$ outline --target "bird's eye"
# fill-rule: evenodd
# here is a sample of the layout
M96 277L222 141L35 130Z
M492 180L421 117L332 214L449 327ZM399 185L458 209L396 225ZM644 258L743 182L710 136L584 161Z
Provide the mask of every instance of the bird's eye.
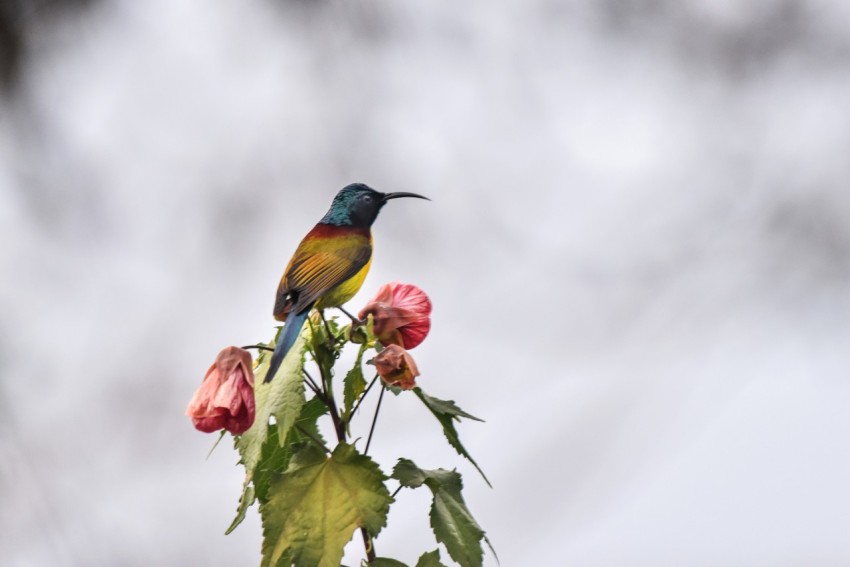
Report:
M367 194L366 194L362 196L362 200L367 203L371 203L373 201L373 197L371 195Z

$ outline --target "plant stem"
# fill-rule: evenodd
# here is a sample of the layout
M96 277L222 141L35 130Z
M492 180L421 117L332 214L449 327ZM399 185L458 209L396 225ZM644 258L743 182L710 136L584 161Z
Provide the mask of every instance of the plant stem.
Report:
M321 377L324 396L323 402L328 407L338 441L340 443L346 442L346 424L341 420L332 390L331 383L330 368L327 369L317 362ZM360 528L368 563L376 560L376 554L374 542L365 527ZM338 355L336 342L322 311L318 311L325 327L328 337L329 348ZM374 421L372 427L374 430Z
M305 370L307 369L302 369L306 379L312 390L318 395L320 395L320 391L319 387L312 378L310 374Z
M372 423L366 445L364 451L364 455L368 454L369 447L372 439L376 424L381 404L386 388L382 385L381 393L380 393L378 402L376 408Z
M354 416L356 412L363 400L366 396L377 380L379 375L376 375L367 387L354 406L349 416L349 421Z
M210 459L209 458L214 450L218 445L226 433L226 430L222 429L220 435L212 447L207 455L206 459Z
M360 319L354 316L341 306L338 307L339 311L340 310L351 319L352 323L358 323L358 324L362 322Z
M241 348L246 350L249 349L265 350L273 353L274 349L263 345L257 344L255 345L250 345L242 346Z
M323 395L311 381L305 378L305 383L315 395L317 397L321 400L323 400Z
M297 429L302 433L309 438L327 453L331 452L323 443L312 434L308 431L302 427L296 424L295 427Z
M345 442L345 423L341 420L330 385L330 378L327 374L327 370L323 368L321 364L318 364L321 376L324 393L324 399L322 400L329 409L330 414L338 440L341 442Z
M367 556L367 560L370 562L376 559L376 555L374 547L374 543L372 539L368 534L365 527L361 527L361 533L363 540Z
M324 325L328 338L328 342L329 346L332 351L336 351L336 338L333 334L326 319L325 319L323 310L320 310L319 313L322 321Z

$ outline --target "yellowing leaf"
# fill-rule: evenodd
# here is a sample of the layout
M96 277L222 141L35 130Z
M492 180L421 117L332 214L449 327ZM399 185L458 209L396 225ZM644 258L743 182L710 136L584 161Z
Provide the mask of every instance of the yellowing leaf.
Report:
M386 523L386 518L392 499L383 482L386 478L375 463L367 457L358 453L353 446L341 442L329 457L313 446L306 446L292 457L288 470L269 487L268 500L260 506L264 532L262 566L269 567L293 563L298 567L339 567L343 554L343 549L357 528L364 527L372 537L376 536Z
M244 520L247 510L264 491L265 486L256 486L258 476L262 476L258 468L270 470L272 462L284 466L289 456L289 451L280 449L288 438L287 434L301 413L305 400L302 373L304 352L306 348L306 341L303 334L296 341L289 356L285 359L274 381L267 384L263 382L269 367L270 353L262 353L258 359L258 365L255 371L255 401L256 409L255 420L251 427L236 439L235 446L239 453L246 472L242 493L236 517L225 533L229 534ZM272 436L279 447L269 447L267 443ZM275 424L269 424L271 415L275 417Z
M301 334L285 359L274 380L266 384L264 379L269 366L270 356L264 356L255 372L255 392L256 414L254 424L238 438L236 445L246 469L246 481L250 480L261 457L262 447L268 436L270 416L274 416L277 424L279 441L282 445L287 438L287 433L299 416L305 402L303 378L302 373L304 352L306 347L305 333Z

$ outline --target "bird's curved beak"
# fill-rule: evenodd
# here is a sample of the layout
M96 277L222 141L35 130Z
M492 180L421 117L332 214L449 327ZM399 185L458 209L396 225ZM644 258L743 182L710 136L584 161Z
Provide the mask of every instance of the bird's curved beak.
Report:
M392 193L387 193L383 195L383 200L386 201L393 199L400 198L409 197L418 198L431 201L430 199L424 196L417 194L409 192L396 192Z

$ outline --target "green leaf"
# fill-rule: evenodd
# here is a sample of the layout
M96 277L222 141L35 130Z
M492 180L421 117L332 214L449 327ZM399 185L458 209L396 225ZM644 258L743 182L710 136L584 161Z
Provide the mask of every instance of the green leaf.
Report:
M392 499L384 484L385 476L371 459L358 453L353 446L341 442L329 457L313 445L306 445L294 454L286 472L273 482L270 488L267 502L260 504L264 535L262 563L264 567L281 565L282 559L299 566L339 567L344 547L358 527L364 527L371 536L376 536L386 524L386 517Z
M286 470L295 448L307 443L321 444L320 448L324 448L324 440L317 426L317 420L329 410L318 398L313 398L302 406L301 413L288 433L287 441L281 446L278 439L278 428L276 424L270 424L268 431L268 438L262 447L261 456L250 481L246 478L236 517L225 533L229 534L243 521L248 508L258 499L262 502L266 500L270 483Z
M347 374L344 380L344 409L340 418L348 424L353 407L357 400L363 393L367 384L362 371L362 357L368 345L361 345L355 362L353 367Z
M417 488L423 485L428 477L425 470L420 469L410 459L400 458L394 468L391 477L399 481L402 486L409 488Z
M252 477L252 483L256 496L261 502L265 500L270 483L276 474L280 474L285 468L291 456L291 450L287 447L280 447L278 431L280 430L276 424L270 424L268 431L268 438L262 447L261 456L254 470Z
M314 322L314 316L308 319L311 338L309 344L309 350L317 364L326 369L331 369L339 355L339 349L337 348L340 332L339 326L336 321L336 317L326 318L327 327L317 315ZM329 340L328 327L331 331L332 341ZM330 346L333 341L333 348Z
M237 438L236 446L246 469L246 479L251 480L259 463L263 446L268 437L270 416L274 416L281 444L286 440L289 430L299 416L305 401L302 372L304 352L306 347L306 340L303 332L285 359L273 381L267 385L264 381L271 357L262 357L260 364L255 372L255 399L256 409L254 425Z
M405 486L413 489L425 484L432 491L433 499L430 514L431 526L437 540L445 545L450 556L463 567L480 567L483 562L482 538L486 540L485 533L471 515L462 497L462 479L459 473L442 469L429 470L419 469L412 461L400 458L391 476Z
M456 418L462 417L481 422L485 421L468 413L459 408L453 400L441 400L425 394L421 389L417 387L417 394L426 404L433 411L449 415Z
M315 444L318 442L324 446L326 443L318 428L317 423L319 418L328 413L328 408L318 397L314 397L304 404L300 415L289 432L287 441L287 445L300 442L307 442ZM281 471L285 470L284 466Z
M415 567L446 567L440 560L440 556L439 549L435 549L434 551L424 553L419 559Z
M225 535L229 535L244 519L249 508L253 504L256 499L253 485L246 483L243 487L243 492L241 496L237 510L237 514L230 526L226 530Z
M322 437L317 426L317 420L328 411L326 407L318 398L314 398L304 404L300 414L288 432L286 442L281 444L278 439L279 427L274 423L269 426L269 435L261 454L261 459L256 468L253 481L258 499L262 502L267 500L268 489L271 482L280 476L288 467L295 450L305 444L311 444L323 451L327 451Z
M374 343L374 337L371 337L367 326L362 324L355 325L353 324L349 324L344 327L344 335L349 342L356 344L364 344L369 345L370 341Z
M493 487L483 471L461 443L456 429L454 425L454 420L460 421L461 417L483 422L484 421L463 411L451 400L446 401L431 397L422 391L420 387L414 387L414 392L438 420L442 425L444 434L450 444L458 453L466 458L473 464L487 484L492 488Z
M480 567L483 563L483 551L481 547L481 543L484 533L475 521L465 504L460 493L462 488L459 474L457 486L442 486L438 489L434 489L434 498L430 516L432 529L438 541L444 544L451 557L463 567Z
M408 567L405 563L394 559L388 558L378 557L368 563L368 567Z
M240 455L240 462L245 465L246 473L242 494L235 518L225 533L229 534L243 521L248 508L259 498L263 498L271 477L268 473L284 470L292 451L281 447L282 443L278 433L283 430L285 437L299 416L304 403L304 388L301 373L306 342L303 333L292 347L296 354L287 356L275 380L268 384L263 383L271 357L265 352L260 353L255 371L255 421L248 430L236 438L235 445ZM271 415L275 417L275 424L269 424Z
M246 475L236 517L226 531L224 535L229 535L244 519L248 508L258 499L263 501L274 473L285 471L286 464L291 456L291 450L280 446L278 442L277 424L270 424L268 431L268 437L261 450L261 454L257 464L250 478Z

